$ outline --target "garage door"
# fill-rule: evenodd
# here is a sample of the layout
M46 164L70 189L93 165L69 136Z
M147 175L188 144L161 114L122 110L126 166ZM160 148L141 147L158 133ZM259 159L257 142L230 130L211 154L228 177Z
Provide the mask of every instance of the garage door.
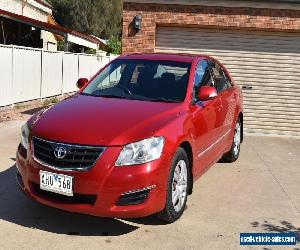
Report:
M199 53L211 55L217 58L228 68L236 82L242 87L244 96L245 118L245 127L248 132L255 132L296 135L300 136L300 35L295 33L261 32L248 31L246 32L231 30L219 30L188 28L162 27L158 27L156 37L156 52L178 52Z

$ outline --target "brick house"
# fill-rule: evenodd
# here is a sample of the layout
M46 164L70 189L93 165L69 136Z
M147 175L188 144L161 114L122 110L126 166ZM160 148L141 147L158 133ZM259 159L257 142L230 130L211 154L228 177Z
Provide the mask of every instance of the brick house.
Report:
M123 26L122 49L123 53L173 52L207 54L214 56L224 63L231 73L236 82L243 88L245 109L245 127L248 132L257 132L300 136L300 1L292 0L258 0L254 1L222 0L124 0L123 11ZM136 16L141 17L141 30L135 29L134 22Z

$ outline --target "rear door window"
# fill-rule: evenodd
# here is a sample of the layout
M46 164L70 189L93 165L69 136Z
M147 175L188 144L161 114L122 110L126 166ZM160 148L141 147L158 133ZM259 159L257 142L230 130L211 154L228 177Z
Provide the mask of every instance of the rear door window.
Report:
M219 94L220 93L225 90L232 86L229 80L223 70L220 66L220 65L215 62L212 62L211 65L211 71L213 79L214 85L214 86Z

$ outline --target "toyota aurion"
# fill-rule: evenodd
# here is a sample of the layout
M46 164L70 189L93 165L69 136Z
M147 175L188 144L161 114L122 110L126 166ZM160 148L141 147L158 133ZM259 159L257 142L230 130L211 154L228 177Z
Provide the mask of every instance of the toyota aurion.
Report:
M130 218L147 216L153 214L168 222L173 222L180 218L185 209L188 195L192 194L194 182L211 166L220 160L234 163L238 158L243 137L243 115L241 91L223 65L214 58L200 55L178 54L160 54L141 54L123 55L112 61L102 69L90 80L82 78L78 80L77 85L80 89L76 94L33 115L22 128L21 140L17 152L17 182L21 190L30 198L45 205L64 210L104 217Z

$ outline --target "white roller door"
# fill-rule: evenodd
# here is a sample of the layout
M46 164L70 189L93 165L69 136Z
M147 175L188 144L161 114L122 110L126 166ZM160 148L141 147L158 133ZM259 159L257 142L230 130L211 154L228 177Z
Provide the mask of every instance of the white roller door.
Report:
M257 132L281 134L287 134L300 136L300 34L294 33L264 32L228 30L166 27L158 27L156 35L156 52L175 52L205 54L212 55L221 61L228 69L237 83L247 89L243 89L244 98L245 118L245 127L248 132Z

